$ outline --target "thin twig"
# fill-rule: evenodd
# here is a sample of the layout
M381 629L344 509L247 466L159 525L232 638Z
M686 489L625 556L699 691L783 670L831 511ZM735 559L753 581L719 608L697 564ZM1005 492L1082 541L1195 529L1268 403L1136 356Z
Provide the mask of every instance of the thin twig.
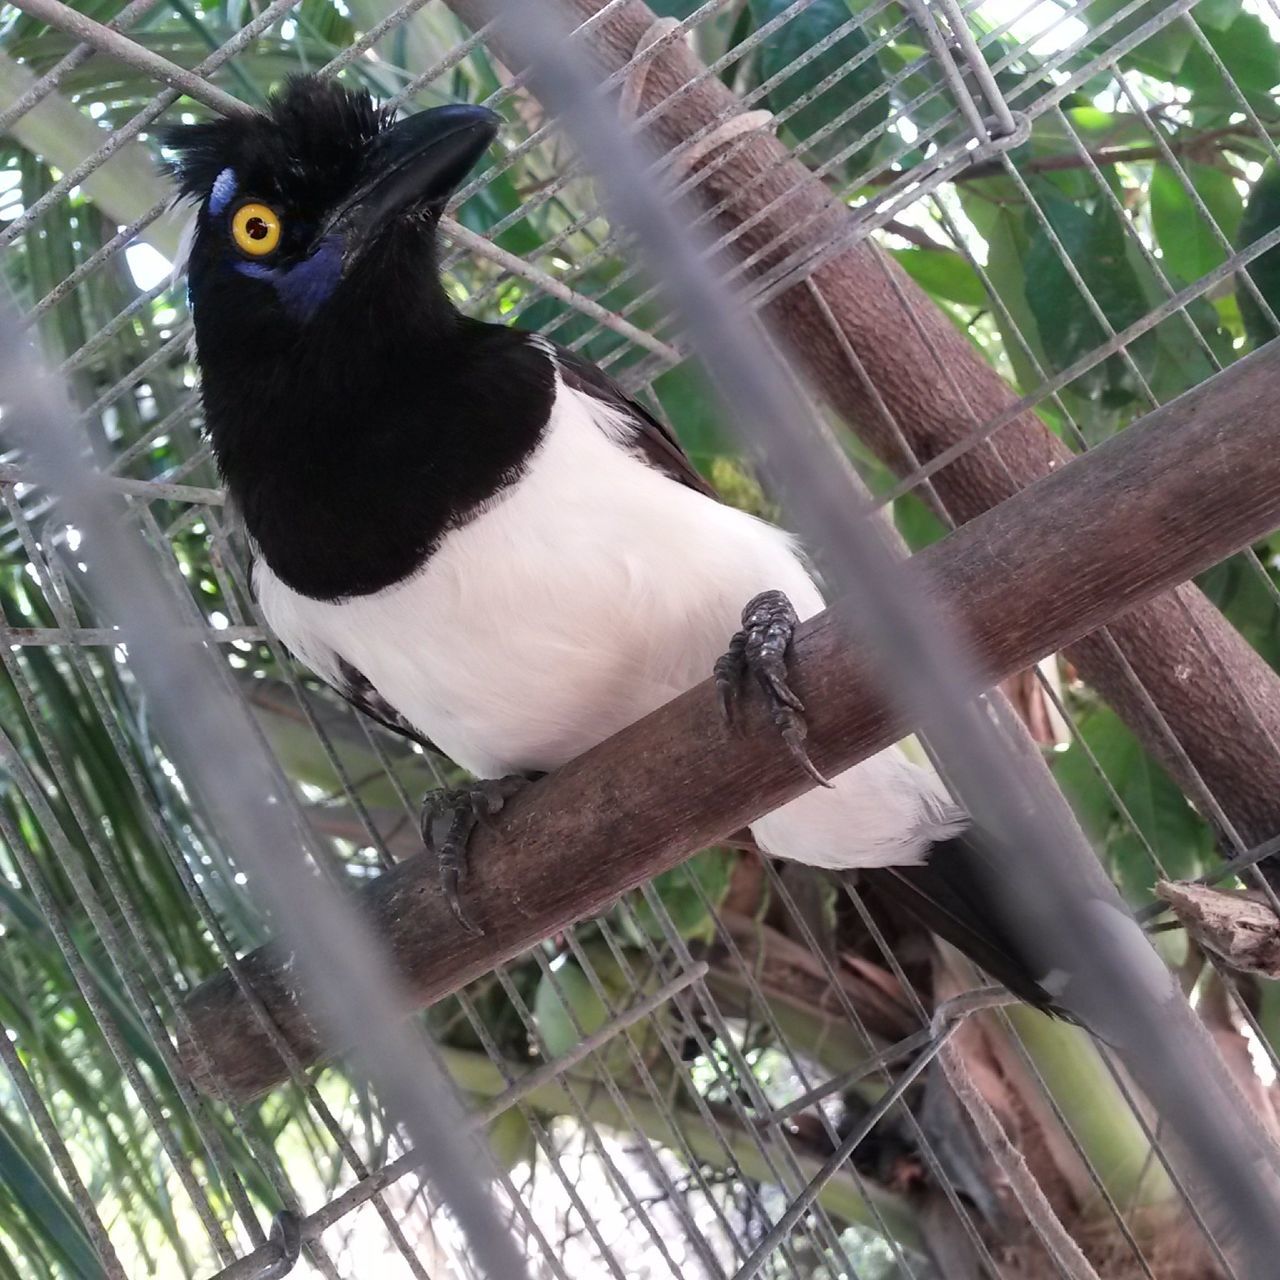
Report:
M1091 163L1103 167L1161 159L1163 152L1158 146L1148 145L1127 147L1103 147L1084 156L1074 153L1030 158L1019 163L1019 169L1023 174L1057 172L1086 168ZM1167 147L1176 154L1195 157L1196 153L1209 149L1220 151L1226 148L1219 145L1233 138L1254 139L1253 131L1238 126L1229 126L1200 133L1184 139L1171 139ZM957 182L965 182L1004 174L1005 164L1001 156L976 163L955 177Z

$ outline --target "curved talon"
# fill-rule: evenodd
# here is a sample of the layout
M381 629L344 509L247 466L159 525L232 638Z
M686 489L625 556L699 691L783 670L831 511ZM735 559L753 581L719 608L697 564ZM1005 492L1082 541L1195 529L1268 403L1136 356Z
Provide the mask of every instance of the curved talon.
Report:
M749 671L754 676L769 704L771 718L789 752L807 775L820 785L829 788L834 786L814 765L805 748L807 729L803 718L804 704L789 684L787 677L787 657L799 618L786 595L778 591L766 591L754 597L742 611L742 629L732 637L727 652L718 659L714 668L716 690L723 718L731 725L734 709Z
M717 659L713 670L718 700L723 719L728 724L732 724L735 703L747 670L745 632L740 631L732 637L728 651Z
M441 892L450 907L451 912L463 930L473 937L483 936L484 930L470 919L462 903L460 888L460 867L442 867L439 872L439 881Z
M799 727L787 727L782 730L782 737L790 753L803 770L819 785L832 790L835 785L821 773L812 761L803 745L806 732L801 720Z
M468 839L478 820L474 792L468 792L464 802L454 810L449 829L437 854L441 890L454 916L465 931L474 936L484 933L468 916L462 903L460 891L460 879L466 868Z
M467 851L470 838L476 827L499 813L507 801L529 783L530 779L517 775L510 775L504 778L481 780L466 787L438 790L427 794L422 801L420 816L420 833L425 848L436 855L441 892L459 925L472 936L483 936L483 930L471 920L462 903L460 885L467 868ZM437 846L433 830L435 823L447 816L449 820L448 830Z
M777 671L771 666L763 666L757 670L757 678L766 692L777 702L797 712L804 712L804 705L787 683L785 670Z

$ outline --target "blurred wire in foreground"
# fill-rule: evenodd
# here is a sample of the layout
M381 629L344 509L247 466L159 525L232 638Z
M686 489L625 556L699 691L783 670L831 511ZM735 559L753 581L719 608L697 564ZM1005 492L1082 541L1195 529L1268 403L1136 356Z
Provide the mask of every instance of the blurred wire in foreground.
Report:
M1208 1196L1210 1210L1249 1275L1270 1274L1280 1243L1275 1149L1250 1120L1222 1070L1215 1071L1210 1043L1174 982L1088 851L1067 839L1057 819L1035 802L1024 762L977 704L967 700L969 664L950 630L902 576L845 467L771 346L750 322L745 304L726 289L674 201L652 182L651 162L612 110L602 109L598 87L574 54L568 31L549 6L491 0L502 39L546 105L559 116L604 186L617 221L630 228L683 315L686 330L712 371L741 433L764 456L793 522L818 552L839 594L859 607L845 610L852 631L867 637L880 664L886 691L924 732L974 819L998 837L1000 892L1046 974L1062 974L1064 1003L1117 1050L1178 1140L1182 1164Z
M160 739L184 779L203 794L225 847L258 878L298 966L309 1006L336 1043L351 1045L353 1055L412 1137L421 1165L461 1225L480 1270L502 1280L525 1275L524 1264L489 1194L490 1161L485 1147L469 1138L465 1113L420 1030L403 1020L404 1001L396 999L398 983L378 944L353 909L316 873L307 856L309 839L270 786L277 773L245 708L207 647L184 626L148 548L129 526L119 503L85 461L70 427L71 412L59 386L40 369L7 299L0 299L0 420L10 443L24 450L32 477L62 498L66 518L80 527L88 588L106 617L115 617L161 734Z

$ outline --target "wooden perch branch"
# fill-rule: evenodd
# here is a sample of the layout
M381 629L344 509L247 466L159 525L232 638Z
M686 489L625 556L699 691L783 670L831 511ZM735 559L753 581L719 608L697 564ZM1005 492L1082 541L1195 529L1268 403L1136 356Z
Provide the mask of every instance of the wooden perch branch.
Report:
M922 580L939 609L970 637L983 680L991 685L1268 533L1280 523L1280 456L1274 448L1280 390L1280 350L1258 353L977 519L908 563L905 570ZM809 785L754 707L741 737L724 728L709 679L531 788L475 839L467 900L486 933L478 939L461 931L437 893L434 863L423 855L405 862L361 891L362 906L402 976L405 1013L431 1003L577 920L599 913L624 892L806 790ZM819 767L832 775L892 742L908 730L884 705L867 665L828 611L805 626L795 645L795 683L809 710L812 753ZM208 1088L207 1059L232 1096L253 1097L285 1078L285 1069L230 973L205 982L185 1003L196 1044L180 1043L183 1060L200 1086ZM242 960L243 973L301 1060L311 1063L324 1051L296 988L288 954L268 945Z
M975 435L984 425L1002 418L1017 404L1014 392L918 286L870 241L849 246L775 299L765 311L819 393L888 464L904 474ZM1199 802L1204 788L1215 797L1245 844L1256 844L1280 829L1280 679L1196 587L1187 584L1134 610L1108 632L1080 642L1067 654L1086 681L1106 699L1188 795ZM754 130L713 149L698 161L696 197L705 207L720 207L713 224L717 233L734 237L725 253L730 260L756 259L750 274L762 274L806 245L819 246L851 217L849 209L768 130ZM969 521L1069 461L1072 452L1029 409L932 477L932 491L952 521ZM655 151L665 153L742 115L742 103L680 38L664 42L631 80L638 118L654 112L645 132ZM568 22L588 23L573 40L605 77L628 65L658 20L643 0L606 5L604 0L558 0ZM494 16L490 0L448 0L474 31ZM500 58L504 57L500 28L485 37Z
M1280 921L1271 905L1258 896L1201 885L1162 881L1155 886L1156 896L1167 902L1191 939L1226 962L1234 970L1257 974L1273 980L1280 976Z

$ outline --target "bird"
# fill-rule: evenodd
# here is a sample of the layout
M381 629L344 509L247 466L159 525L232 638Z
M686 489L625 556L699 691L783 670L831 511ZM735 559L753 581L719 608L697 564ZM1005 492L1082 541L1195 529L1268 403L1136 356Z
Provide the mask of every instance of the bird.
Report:
M802 550L788 532L720 501L667 428L598 367L543 335L466 316L449 295L440 268L440 221L447 204L497 137L502 119L485 107L457 102L398 117L366 94L311 75L291 78L260 113L171 126L159 136L180 196L195 207L186 271L206 431L222 478L250 536L253 587L264 618L290 652L369 717L450 757L477 781L426 797L421 831L439 861L441 888L462 927L476 931L465 898L466 845L473 827L525 787L713 674L726 716L748 697L764 698L779 745L816 785L751 826L762 852L824 869L873 869L924 923L1027 1002L1053 1010L1055 994L1002 915L989 870L989 844L932 771L893 746L826 780L806 754L804 709L787 678L793 633L826 604Z

